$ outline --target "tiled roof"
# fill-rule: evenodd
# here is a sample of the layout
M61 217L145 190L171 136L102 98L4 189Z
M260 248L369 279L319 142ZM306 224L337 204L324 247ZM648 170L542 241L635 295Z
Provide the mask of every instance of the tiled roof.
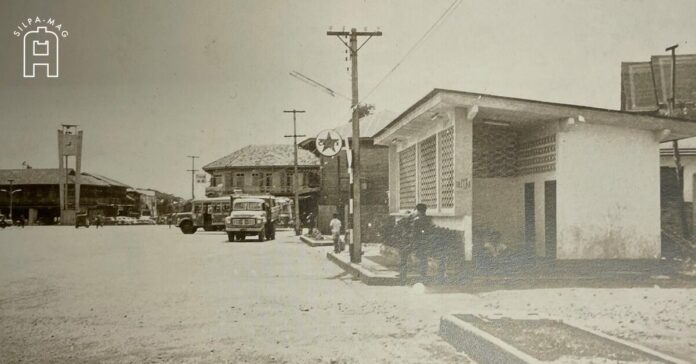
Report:
M13 179L13 184L18 185L56 185L61 182L65 182L66 176L58 169L4 169L0 170L0 185L8 185L8 179ZM81 185L129 187L128 185L99 176L82 172ZM68 183L74 183L75 179L75 171L69 168Z
M207 170L237 167L259 167L282 166L290 166L294 165L294 145L249 145L204 166L202 169ZM298 148L298 166L319 166L319 161L315 155L305 150Z

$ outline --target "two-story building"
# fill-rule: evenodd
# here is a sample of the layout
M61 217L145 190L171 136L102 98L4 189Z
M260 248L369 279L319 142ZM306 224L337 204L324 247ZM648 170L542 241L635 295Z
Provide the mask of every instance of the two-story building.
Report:
M210 197L223 196L237 192L251 194L267 193L277 196L294 196L293 182L294 174L294 145L249 145L204 166L203 170L211 175L210 186L206 188L206 196ZM300 196L300 213L316 212L316 201L320 185L319 168L319 159L310 152L298 147L298 192Z
M375 136L375 143L389 147L389 211L397 215L413 208L418 203L425 203L436 225L463 231L462 249L465 260L471 261L485 252L485 243L501 244L521 255L557 260L615 259L655 259L661 256L659 143L696 136L696 122L620 111L441 89L434 89L395 119Z
M361 117L360 122L361 169L362 173L360 186L362 194L361 199L362 212L361 216L363 241L375 242L379 240L383 229L381 225L388 217L388 147L374 144L374 135L391 121L396 115L388 110ZM345 222L348 215L348 206L350 195L350 185L348 171L348 163L345 149L333 157L322 156L317 150L314 138L309 138L300 143L301 147L316 154L320 160L321 188L318 198L317 226L323 233L329 233L329 223L334 213L338 213L341 220ZM352 143L352 123L348 122L334 129L347 143Z

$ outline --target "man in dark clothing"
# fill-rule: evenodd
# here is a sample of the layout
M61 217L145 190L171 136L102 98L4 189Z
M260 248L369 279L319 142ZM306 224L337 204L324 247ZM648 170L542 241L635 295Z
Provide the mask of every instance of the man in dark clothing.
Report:
M393 230L395 232L401 232L406 234L399 234L397 235L400 259L400 282L402 285L406 284L406 280L408 272L408 261L413 252L414 242L414 238L412 226L412 220L414 216L409 215L397 222Z
M420 275L423 280L427 279L428 265L428 257L430 240L429 231L432 224L429 216L426 215L427 207L424 203L419 203L416 207L417 213L413 219L412 226L413 232L414 250L419 261Z

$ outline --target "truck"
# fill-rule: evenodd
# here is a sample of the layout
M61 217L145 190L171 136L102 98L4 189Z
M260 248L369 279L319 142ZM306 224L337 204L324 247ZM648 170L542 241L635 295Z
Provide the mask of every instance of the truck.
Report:
M225 218L225 228L230 242L246 240L246 236L254 235L258 235L258 241L262 241L275 239L276 226L280 217L280 207L276 203L276 197L269 195L252 196L248 195L231 195L230 198L232 210L229 216Z

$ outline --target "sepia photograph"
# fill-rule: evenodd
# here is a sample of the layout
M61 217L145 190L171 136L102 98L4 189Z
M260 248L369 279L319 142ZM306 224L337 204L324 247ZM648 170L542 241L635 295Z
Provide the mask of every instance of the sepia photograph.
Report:
M1 0L0 5L0 363L448 364L696 364L696 0Z

